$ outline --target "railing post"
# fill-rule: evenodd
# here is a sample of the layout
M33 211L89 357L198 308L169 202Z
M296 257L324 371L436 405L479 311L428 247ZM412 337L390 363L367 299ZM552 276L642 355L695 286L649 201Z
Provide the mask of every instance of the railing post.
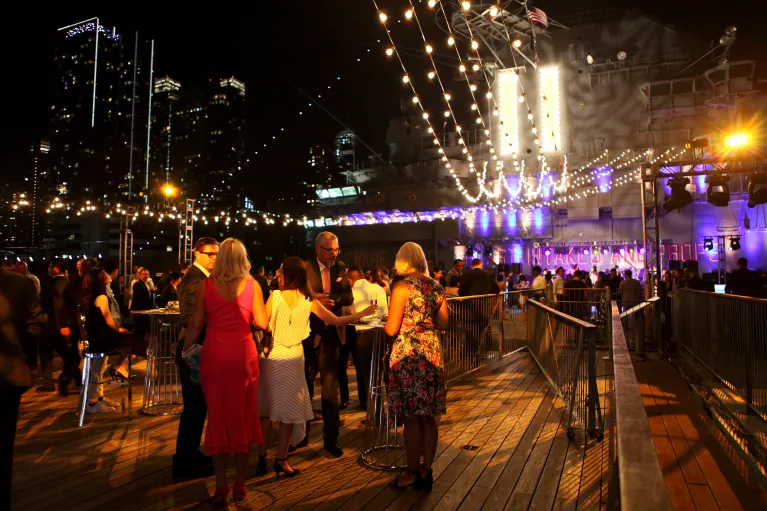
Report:
M504 355L503 351L504 331L504 325L506 313L506 301L507 296L502 292L499 296L499 315L500 319L499 324L499 336L498 345L499 359Z
M637 356L645 356L645 312L643 308L636 311L634 320L636 328L636 352Z
M602 432L601 424L598 423L597 416L601 417L601 412L599 402L599 392L597 382L597 367L596 344L595 332L591 330L587 331L584 339L587 344L588 368L588 399L589 405L587 430L592 434L596 433L597 438L601 440Z

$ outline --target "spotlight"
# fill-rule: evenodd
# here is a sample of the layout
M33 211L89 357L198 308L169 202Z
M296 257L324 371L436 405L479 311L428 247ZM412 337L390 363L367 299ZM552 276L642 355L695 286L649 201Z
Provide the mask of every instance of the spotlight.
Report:
M731 135L730 135L725 138L725 143L728 148L733 149L741 148L747 145L750 139L747 133L736 133Z
M586 247L583 247L582 251L583 255L588 255L589 251L590 250Z
M730 197L729 183L730 177L726 175L711 175L706 178L708 185L706 193L706 201L716 207L724 207L728 206Z
M548 257L549 256L551 255L551 250L548 248L546 248L544 252L544 255Z
M641 255L642 254L645 254L645 249L644 247L640 247L639 251Z
M666 211L672 211L683 207L691 203L693 200L691 193L684 188L691 183L690 182L689 178L670 178L667 183L671 190L671 197L665 202L663 206Z
M636 249L632 246L628 248L628 253L630 254L634 254L635 250Z
M619 250L619 254L622 256L626 255L625 254L625 250L622 246Z
M598 255L599 253L599 248L595 245L592 249L592 254L594 255Z
M713 238L704 238L704 250L709 251L713 251L714 247L714 243Z
M739 236L735 236L730 238L730 245L729 250L732 251L736 251L741 249L740 238Z
M759 205L767 203L767 186L757 187L760 185L767 185L767 174L755 174L750 177L748 188L748 207L753 208L757 205Z
M610 253L609 248L607 247L603 247L602 252L602 254L606 255Z

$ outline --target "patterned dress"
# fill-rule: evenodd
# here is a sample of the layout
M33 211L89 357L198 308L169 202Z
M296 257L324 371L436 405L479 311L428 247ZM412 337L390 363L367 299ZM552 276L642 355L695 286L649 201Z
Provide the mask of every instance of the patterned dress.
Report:
M424 280L415 276L408 276L403 281L408 287L409 293L399 334L393 345L389 363L390 368L388 380L388 404L391 411L402 416L418 415L437 416L446 413L446 392L441 345L435 329L435 318L445 297L443 289L438 283L430 279Z

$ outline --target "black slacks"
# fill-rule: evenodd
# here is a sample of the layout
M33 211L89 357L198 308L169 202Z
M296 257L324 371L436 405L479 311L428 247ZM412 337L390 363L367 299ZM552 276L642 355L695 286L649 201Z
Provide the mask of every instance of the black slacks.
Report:
M341 403L348 403L349 399L348 361L351 354L353 357L354 335L354 329L347 327L346 338L346 344L339 344L339 354L337 376Z
M199 458L199 449L205 421L207 414L207 405L200 385L192 383L190 377L191 369L182 362L179 366L179 375L184 403L184 407L180 417L176 445L176 457L182 459L188 459L195 463Z
M352 347L352 354L354 361L359 400L362 407L366 409L371 371L372 355L374 335L374 331L365 331L354 334L355 338Z
M0 388L0 510L10 510L12 500L11 496L13 453L19 412L20 400L25 388L12 387L8 388Z
M337 442L340 427L338 369L340 353L340 342L337 331L334 327L324 328L320 333L321 339L318 347L314 348L314 333L303 342L305 357L306 378L308 389L312 398L314 394L314 379L319 371L321 378L321 403L324 432L324 440L329 443Z

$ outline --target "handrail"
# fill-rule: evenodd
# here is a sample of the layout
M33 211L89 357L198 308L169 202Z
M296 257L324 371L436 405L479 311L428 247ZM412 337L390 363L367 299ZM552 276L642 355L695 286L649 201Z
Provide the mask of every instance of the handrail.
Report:
M643 401L625 339L617 304L613 301L612 310L613 340L613 357L615 397L617 457L620 503L621 511L671 511L671 505L657 454Z
M452 296L447 298L447 302L454 302L458 301L471 300L484 297L497 297L505 295L520 295L530 294L535 290L529 289L522 289L524 290L509 291L505 292L488 294L482 295L460 296Z
M648 300L642 302L635 306L620 313L620 317L623 318L642 310L659 301L660 301L660 297L653 297Z
M767 305L767 299L755 298L740 295L730 294L715 293L684 288L672 292L675 293L679 293L679 292L695 294L715 296L719 299L738 300L746 301L754 303L764 304ZM670 296L673 293L669 293Z
M535 306L539 307L556 316L560 320L566 323L588 330L592 329L596 330L597 326L587 322L574 317L570 316L548 306L540 302L535 302Z

